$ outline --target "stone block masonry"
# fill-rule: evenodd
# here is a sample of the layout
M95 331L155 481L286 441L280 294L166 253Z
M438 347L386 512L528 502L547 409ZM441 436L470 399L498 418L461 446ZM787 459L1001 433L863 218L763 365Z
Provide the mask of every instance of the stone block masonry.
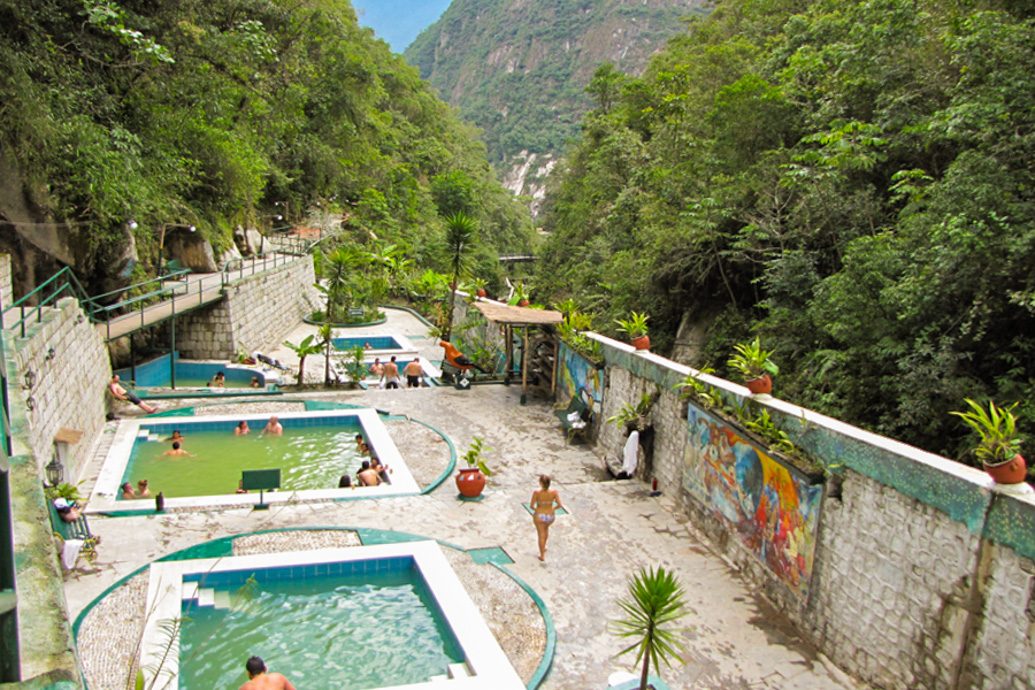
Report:
M4 254L0 254L0 310L5 309L13 304L14 300L12 282L11 263L11 259L10 255Z
M768 459L759 466L735 421L727 423L713 412L682 400L670 389L693 370L596 334L607 364L601 419L618 413L623 404L636 404L644 393L659 393L649 418L655 429L653 463L637 471L645 481L657 477L661 490L674 495L694 523L758 590L795 623L802 635L848 672L880 688L1035 689L1035 495L999 489L983 472L864 431L777 399L753 400L752 405L768 411L777 425L825 469L825 486L806 476L785 472ZM602 425L596 450L608 457L620 452L624 437L614 425ZM752 399L744 387L711 376L699 377L724 397L742 403ZM795 514L784 502L810 516L804 528L773 517ZM756 525L762 525L749 540L743 537Z
M313 286L316 280L311 256L305 256L264 272L237 280L228 285L226 298L210 307L194 311L178 318L176 328L176 348L185 359L231 359L239 348L247 352L272 350L313 310L310 304L319 304L319 297Z

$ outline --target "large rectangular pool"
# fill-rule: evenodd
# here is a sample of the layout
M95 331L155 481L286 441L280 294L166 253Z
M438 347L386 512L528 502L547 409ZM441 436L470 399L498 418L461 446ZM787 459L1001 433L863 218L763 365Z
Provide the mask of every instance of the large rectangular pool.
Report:
M435 542L423 542L160 563L151 566L141 664L148 674L171 678L169 686L186 690L237 687L247 680L243 664L253 655L262 657L271 671L283 673L299 688L348 688L366 690L404 686L408 688L442 687L517 690L524 686Z
M282 436L259 436L271 415L255 415L122 419L88 505L90 513L146 509L150 501L121 499L120 485L147 479L151 494L164 493L167 508L200 507L259 502L259 493L235 494L243 470L281 469L281 489L264 494L267 503L420 493L419 488L375 409L359 409L281 414L277 416L284 429ZM354 475L363 458L356 454L354 436L361 433L379 458L392 469L391 484L350 489L337 489L342 474ZM181 447L192 455L164 455L174 431L179 431L184 439ZM243 419L252 430L245 436L234 436L234 429Z

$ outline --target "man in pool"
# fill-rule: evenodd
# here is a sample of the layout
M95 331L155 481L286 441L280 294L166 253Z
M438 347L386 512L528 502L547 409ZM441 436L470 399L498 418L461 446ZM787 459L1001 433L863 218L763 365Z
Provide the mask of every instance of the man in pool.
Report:
M250 680L241 686L239 690L296 690L295 686L283 675L279 673L268 673L264 662L259 656L253 656L246 662L246 669Z
M404 367L404 372L407 378L407 388L421 388L421 380L424 374L419 358L415 356L413 360Z
M136 405L149 414L156 412L158 408L142 401L139 397L123 388L119 382L119 377L117 374L112 376L109 386L110 393L117 399L130 402Z
M378 486L381 480L376 471L372 468L369 460L363 460L360 471L357 475L357 480L360 486Z
M174 441L171 449L164 452L163 456L185 456L195 457L195 456L181 448L180 442Z
M260 436L265 434L276 435L282 435L283 431L283 426L279 422L277 416L271 416L266 426L260 434Z

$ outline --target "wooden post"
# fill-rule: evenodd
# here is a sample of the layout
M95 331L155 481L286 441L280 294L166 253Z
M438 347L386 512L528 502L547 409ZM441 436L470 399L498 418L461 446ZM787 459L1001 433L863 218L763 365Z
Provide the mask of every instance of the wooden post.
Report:
M526 400L528 366L529 362L529 333L528 335L529 327L526 323L524 327L522 362L522 389L521 404L525 404Z

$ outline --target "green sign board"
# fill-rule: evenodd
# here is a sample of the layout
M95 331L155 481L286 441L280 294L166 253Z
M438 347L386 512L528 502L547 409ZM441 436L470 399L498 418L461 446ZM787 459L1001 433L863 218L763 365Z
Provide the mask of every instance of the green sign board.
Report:
M278 467L277 469L255 470L248 470L242 471L242 488L249 491L254 490L265 490L276 489L280 487L281 475L281 471Z

